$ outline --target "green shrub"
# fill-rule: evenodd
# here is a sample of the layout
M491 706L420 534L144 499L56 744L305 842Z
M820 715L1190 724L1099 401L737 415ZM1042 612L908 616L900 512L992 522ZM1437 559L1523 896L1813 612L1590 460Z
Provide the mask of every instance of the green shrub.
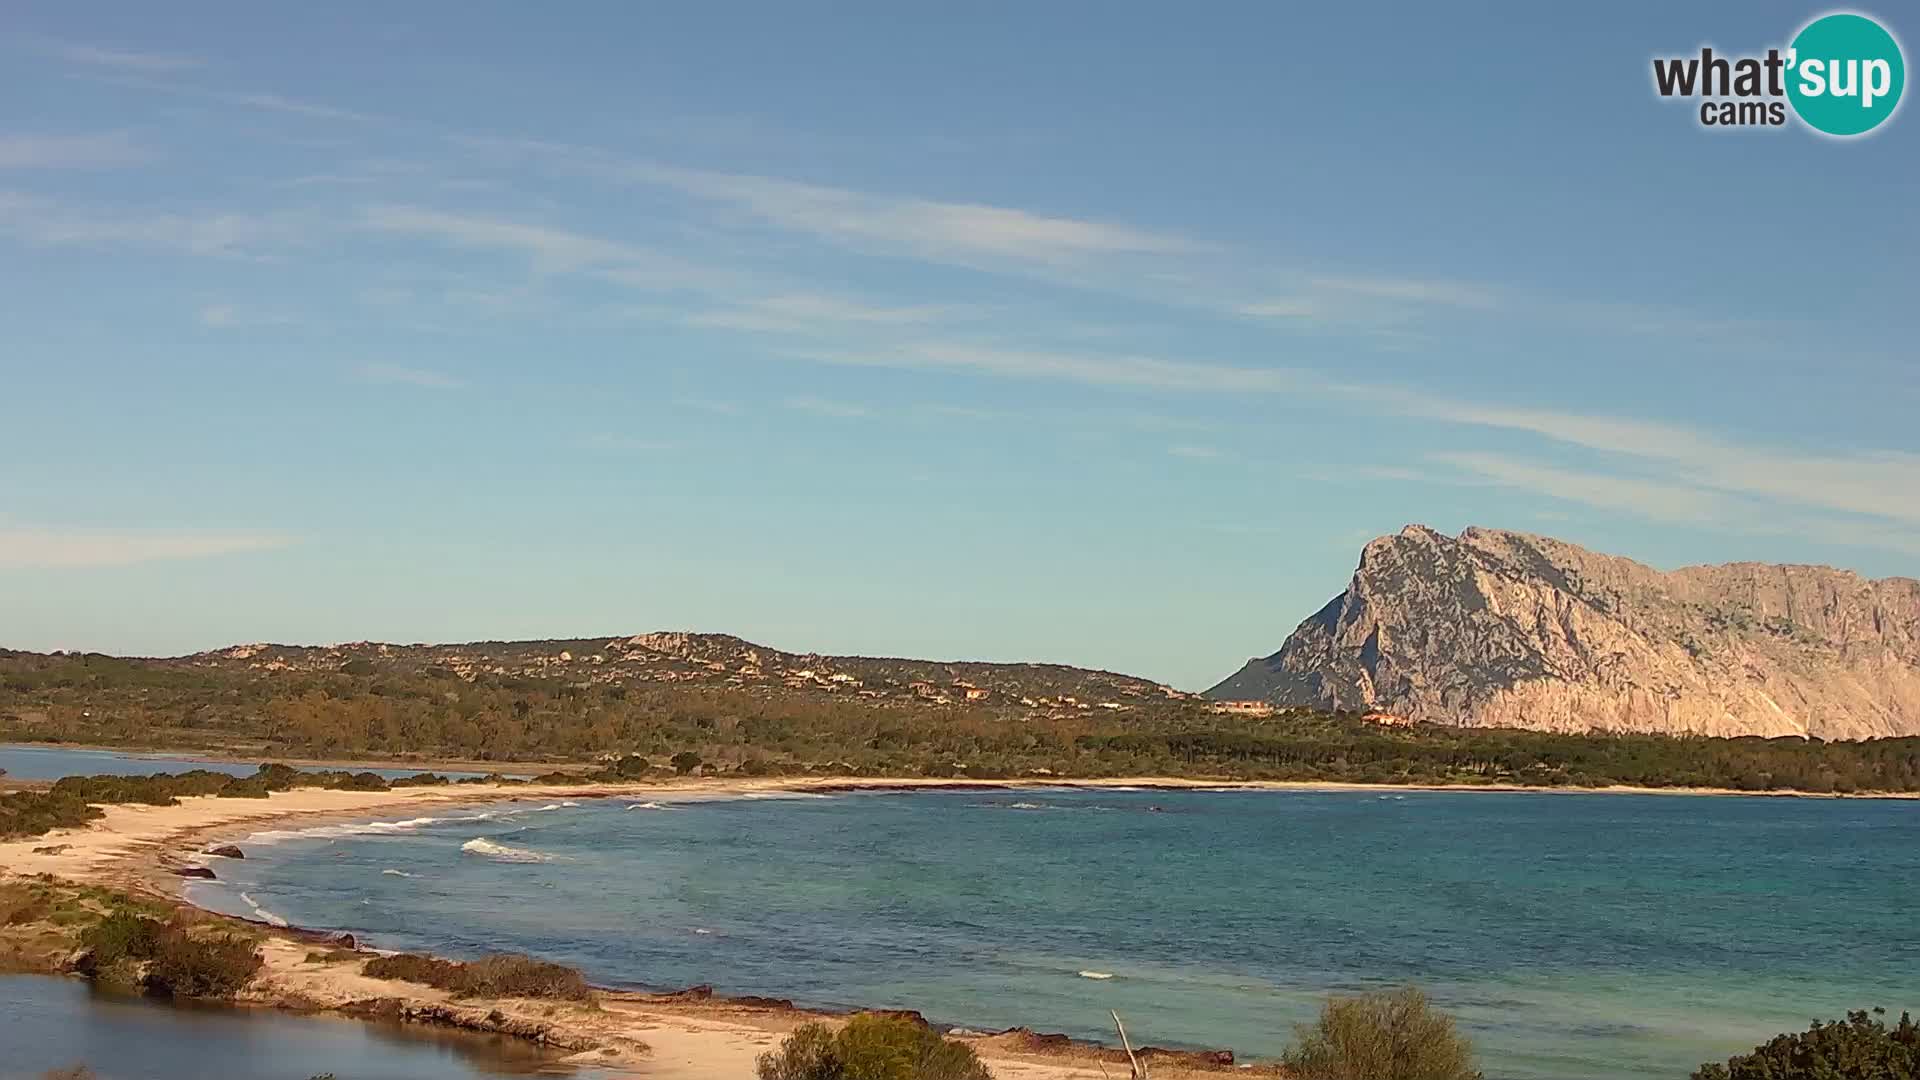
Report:
M182 927L167 927L162 934L147 976L149 989L186 997L229 997L250 982L264 962L251 939L230 934L194 937Z
M396 778L389 782L392 787L437 786L444 786L452 782L448 777L435 773L424 772Z
M123 909L117 909L110 912L80 936L81 945L92 952L95 964L103 968L124 960L139 961L150 960L157 954L165 928L161 922Z
M449 991L458 997L524 997L587 1001L593 998L592 990L578 970L519 954L497 954L472 962L459 962L423 955L403 953L371 959L362 969L367 976L415 982Z
M1885 1010L1875 1008L1871 1015L1865 1011L1851 1011L1845 1021L1814 1022L1806 1033L1781 1034L1750 1053L1732 1058L1724 1064L1706 1063L1691 1075L1692 1080L1920 1080L1920 1027L1904 1012L1895 1028L1888 1029L1880 1019Z
M924 1025L902 1018L860 1014L836 1032L819 1022L802 1025L775 1051L761 1055L756 1065L759 1080L991 1080L991 1075L969 1046L948 1040Z
M1411 987L1353 997L1333 997L1326 1003L1316 1024L1298 1028L1296 1045L1288 1050L1283 1060L1291 1075L1303 1080L1480 1080L1481 1075L1473 1066L1470 1042L1455 1031L1451 1018L1432 1008L1422 991Z

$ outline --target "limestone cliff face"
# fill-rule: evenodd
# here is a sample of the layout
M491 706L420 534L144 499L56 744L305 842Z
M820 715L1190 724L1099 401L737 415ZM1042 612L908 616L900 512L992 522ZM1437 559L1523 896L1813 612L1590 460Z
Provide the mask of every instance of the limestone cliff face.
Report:
M1456 538L1417 525L1367 543L1348 589L1299 626L1276 654L1256 659L1208 692L1210 697L1387 711L1425 722L1567 731L1603 730L1717 735L1810 735L1832 740L1920 734L1920 581L1902 578L1874 580L1827 567L1743 563L1663 571L1545 537L1472 527Z

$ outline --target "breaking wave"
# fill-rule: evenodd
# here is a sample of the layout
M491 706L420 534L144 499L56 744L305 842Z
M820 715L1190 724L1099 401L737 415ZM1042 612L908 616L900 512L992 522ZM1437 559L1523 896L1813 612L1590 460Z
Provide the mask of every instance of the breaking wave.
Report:
M289 925L284 918L261 907L249 893L243 891L238 894L239 898L259 920L276 927L284 928Z
M289 840L320 839L338 839L362 836L376 836L408 833L433 824L492 820L496 815L490 811L475 814L442 817L426 816L396 821L379 821L323 825L299 829L266 830L253 833L247 840L256 845L271 844Z
M505 862L540 863L552 861L552 857L535 851L498 844L484 836L465 842L460 848L464 852Z

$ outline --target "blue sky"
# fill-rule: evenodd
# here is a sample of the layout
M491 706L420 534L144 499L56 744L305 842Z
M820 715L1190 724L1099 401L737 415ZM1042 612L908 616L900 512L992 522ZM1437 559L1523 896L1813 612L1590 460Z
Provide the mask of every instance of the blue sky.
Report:
M1914 117L1848 143L1792 129L1714 134L1650 89L1651 56L1778 46L1820 8L1762 4L1569 6L1048 5L76 5L9 4L0 44L0 645L172 654L243 641L453 640L715 629L798 650L1073 662L1202 687L1268 650L1347 581L1362 542L1411 522L1539 531L1663 566L1742 559L1838 564L1876 576L1920 571L1920 454Z

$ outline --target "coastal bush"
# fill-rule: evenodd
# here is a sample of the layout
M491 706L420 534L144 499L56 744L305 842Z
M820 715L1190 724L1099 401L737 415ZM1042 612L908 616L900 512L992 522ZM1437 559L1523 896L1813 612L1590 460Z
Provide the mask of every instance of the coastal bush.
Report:
M1920 1027L1903 1011L1898 1024L1889 1029L1882 1020L1883 1008L1850 1012L1844 1021L1814 1022L1806 1033L1781 1034L1748 1054L1729 1059L1726 1063L1707 1063L1691 1074L1691 1080L1920 1080Z
M1290 1075L1303 1080L1481 1080L1481 1075L1473 1066L1470 1042L1455 1031L1451 1018L1432 1007L1425 995L1414 987L1350 997L1333 997L1326 1003L1316 1024L1299 1027L1296 1044L1287 1051L1283 1059Z
M92 953L94 964L102 970L123 961L148 961L157 954L164 929L162 922L122 909L114 909L81 934L80 944Z
M440 786L444 786L452 782L448 777L436 773L424 772L396 778L389 782L391 787Z
M682 751L674 754L670 759L670 764L677 773L684 775L691 773L700 768L703 762L701 755L692 751Z
M102 816L102 811L84 800L65 793L24 791L0 795L0 840L38 836L55 829L77 827Z
M253 941L246 937L226 933L195 936L182 926L169 926L162 932L145 980L149 989L184 997L230 997L250 982L264 962Z
M757 1063L758 1080L991 1080L991 1075L971 1047L947 1039L925 1026L904 1018L861 1014L851 1019L837 1032L818 1022L799 1026L777 1049L760 1056Z
M520 954L496 954L469 963L422 955L402 953L370 959L362 969L368 977L393 979L424 984L449 991L458 997L520 997L588 1001L593 999L592 989L578 970Z
M80 935L79 943L90 954L89 975L112 982L133 983L141 980L151 990L186 997L227 997L249 982L263 963L251 938L223 933L195 934L186 923L162 921L124 908L113 908Z

